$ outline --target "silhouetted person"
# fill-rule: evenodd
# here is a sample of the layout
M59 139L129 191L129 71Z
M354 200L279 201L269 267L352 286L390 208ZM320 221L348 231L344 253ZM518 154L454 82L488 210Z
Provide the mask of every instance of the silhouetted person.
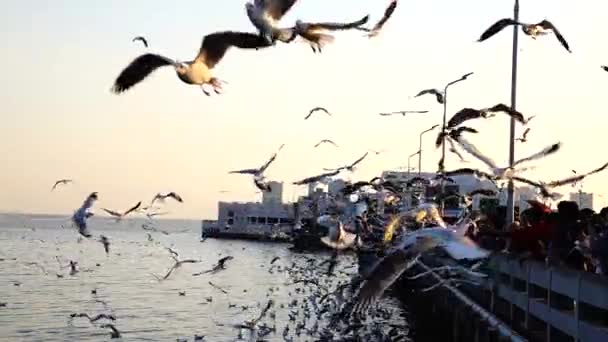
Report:
M548 262L553 265L557 265L564 264L568 256L574 247L575 246L574 242L580 234L580 226L578 222L579 214L578 203L571 201L561 201L557 207L557 221L553 228L553 232L551 240L551 244L549 249Z

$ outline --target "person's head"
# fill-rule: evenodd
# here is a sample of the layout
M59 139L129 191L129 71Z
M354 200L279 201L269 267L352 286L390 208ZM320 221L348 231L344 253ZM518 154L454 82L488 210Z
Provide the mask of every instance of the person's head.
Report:
M532 207L525 210L520 214L522 225L533 225L537 224L541 222L544 216L544 212L538 208Z
M573 221L577 220L579 216L579 210L578 205L576 202L572 201L561 201L557 206L559 217L560 220L564 220Z
M604 220L608 220L608 207L605 207L600 210L599 214Z
M579 219L583 222L590 222L591 218L595 215L595 213L592 209L588 208L585 208L579 211Z

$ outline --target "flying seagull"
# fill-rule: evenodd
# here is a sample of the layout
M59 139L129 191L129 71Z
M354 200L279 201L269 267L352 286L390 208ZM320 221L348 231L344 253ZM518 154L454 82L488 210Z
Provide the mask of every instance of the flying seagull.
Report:
M356 29L367 23L369 16L366 16L361 19L353 22L345 23L309 23L297 20L293 29L296 36L300 36L309 43L314 53L321 53L323 48L326 44L334 41L335 37L327 32L330 31Z
M124 217L133 212L138 210L140 207L142 202L140 200L137 204L127 210L123 213L122 213L104 208L100 208L104 211L110 215L116 218L117 221L121 220Z
M406 249L401 248L394 251L379 262L370 272L366 277L356 296L355 301L354 312L363 312L382 296L382 295L404 272L415 264L420 254L434 248L439 244L438 240L431 237L424 236L416 240L416 244Z
M608 66L603 65L603 66L600 67L605 71L608 72Z
M439 132L437 137L435 143L436 148L439 148L442 144L444 139L447 137L451 138L455 140L459 138L464 132L471 133L479 133L476 129L464 126L459 127L451 129L447 129L444 133L443 131Z
M314 146L316 148L322 144L324 143L328 143L334 145L336 147L338 147L338 145L334 142L331 140L327 139L323 139Z
M368 35L369 39L378 35L385 24L392 15L395 10L397 6L397 0L391 0L385 11L385 12L383 16L375 25L370 31Z
M384 116L399 115L405 116L408 114L419 114L428 113L428 111L409 111L405 110L407 111L400 111L385 113L379 113L379 115Z
M174 264L169 270L162 278L154 274L153 275L158 279L156 280L160 281L168 279L171 274L176 270L180 268L183 264L188 263L198 263L201 261L199 260L190 259L182 260L178 260L178 258L173 255L171 256L175 263Z
M526 120L523 115L519 112L504 104L500 103L492 107L482 109L464 108L458 112L448 121L447 128L453 128L459 125L468 120L479 118L486 118L493 117L496 113L500 112L505 113L513 118L520 123L525 124Z
M268 43L273 44L277 40L287 43L295 39L295 34L294 30L290 28L284 29L278 28L277 25L282 18L293 6L297 0L254 0L245 4L246 13L252 24L258 29L260 36L264 38Z
M343 223L339 220L329 215L325 215L318 218L317 221L318 224L327 228L328 230L328 235L321 237L321 242L329 247L337 250L341 250L349 248L355 245L357 238L356 234L345 231Z
M440 104L444 104L444 94L442 91L432 88L434 89L426 89L421 91L416 95L413 97L418 97L427 94L433 95L435 96L438 103Z
M530 128L527 128L523 133L521 137L514 140L519 141L523 143L527 142L527 136L530 130Z
M63 179L56 181L53 186L51 190L51 191L55 190L55 188L59 185L66 185L73 182L73 180L69 179Z
M336 169L323 169L326 171L332 171L337 170L335 171L347 170L354 173L355 167L357 165L364 160L367 156L369 152L366 152L365 154L354 162L352 164L340 167Z
M138 41L138 40L142 42L147 49L149 45L148 44L147 40L142 36L138 36L132 39L133 42Z
M331 113L326 109L322 107L316 107L312 109L311 109L308 114L304 119L306 120L311 117L312 114L318 111L320 111L324 112L328 115L331 116Z
M265 171L276 158L278 153L274 153L268 161L259 168L257 169L244 169L240 170L230 171L229 174L249 174L255 176L253 177L258 177L262 176Z
M266 47L270 45L263 37L250 33L227 31L209 34L205 36L198 54L193 61L181 63L160 55L150 53L139 56L134 60L121 72L112 88L113 92L117 94L124 92L143 80L156 69L163 66L173 66L180 80L188 84L199 85L204 93L209 96L210 92L205 89L204 85L210 85L216 93L220 94L224 82L213 76L211 70L221 61L228 49L232 46L243 49L257 49Z
M76 225L79 230L80 234L88 238L92 236L87 227L87 222L86 222L89 217L93 216L93 213L89 211L90 209L98 199L97 192L92 192L85 200L80 208L73 214L72 218L72 222Z
M340 170L335 170L333 171L324 173L319 175L306 178L299 181L294 182L291 184L298 185L304 185L313 183L323 181L325 178L334 176L340 173Z
M570 47L565 39L554 25L546 19L538 23L533 24L529 24L518 22L510 18L505 18L499 20L487 29L479 38L478 42L481 42L493 36L506 27L512 25L517 25L521 26L524 33L534 39L535 39L539 36L545 35L552 31L560 43L567 51L571 53Z
M153 198L149 207L153 207L152 206L157 200L162 203L164 202L166 198L172 198L176 201L182 203L183 203L183 200L181 196L174 192L170 192L166 194L157 193L154 198Z
M464 150L478 159L491 169L496 178L500 179L503 178L510 178L518 171L523 171L520 169L515 169L515 166L528 162L540 159L552 154L558 152L561 147L561 143L559 142L551 145L532 155L515 161L513 165L501 168L497 166L495 162L490 158L484 155L472 144L462 137L456 140L456 141Z

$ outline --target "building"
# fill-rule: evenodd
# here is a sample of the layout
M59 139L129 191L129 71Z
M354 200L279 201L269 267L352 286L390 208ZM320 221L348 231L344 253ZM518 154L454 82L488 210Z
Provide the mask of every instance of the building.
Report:
M583 209L587 208L589 209L593 209L593 197L594 197L593 193L588 193L580 191L575 193L570 193L570 201L573 201L577 203L579 207L579 209Z
M278 204L282 203L283 182L270 181L268 184L270 187L271 191L265 192L264 190L263 194L262 203L266 205L274 204Z

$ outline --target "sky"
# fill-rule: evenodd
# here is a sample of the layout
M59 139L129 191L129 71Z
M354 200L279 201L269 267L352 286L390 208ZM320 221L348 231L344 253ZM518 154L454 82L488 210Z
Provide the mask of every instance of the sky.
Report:
M260 199L250 177L226 173L230 170L260 166L282 143L286 145L266 174L269 179L290 182L320 173L323 167L336 167L353 161L370 149L387 150L384 154L370 156L350 178L369 179L385 170L407 166L407 157L418 150L419 132L441 122L442 108L432 97L412 98L421 88L440 87L470 71L476 74L449 89L448 117L463 107L484 108L502 102L510 105L512 30L505 30L486 42L476 43L478 36L497 19L512 16L513 0L402 1L380 35L370 40L357 31L336 34L336 41L316 56L305 43L280 44L260 51L230 50L213 73L228 82L223 95L206 97L198 87L181 83L170 68L161 69L122 95L113 95L109 90L120 71L138 55L152 51L181 61L193 59L205 34L226 30L255 31L244 12L245 1L180 0L178 4L159 0L103 1L55 0L6 0L0 6L0 39L3 43L0 124L0 211L67 214L75 210L91 191L99 191L99 206L122 211L139 200L148 201L158 192L176 191L185 199L183 205L169 204L172 217L203 219L216 217L217 201L244 201ZM560 140L563 144L561 152L539 162L527 178L552 180L597 167L608 159L601 151L608 121L601 103L608 90L608 74L599 68L608 62L608 44L602 43L608 32L605 16L608 6L605 0L566 1L560 0L521 0L521 21L552 20L569 42L573 53L567 53L552 35L535 40L520 34L517 109L527 116L538 115L530 124L529 142L516 145L516 159ZM372 23L381 17L389 0L300 0L282 20L283 27L296 21L351 21L370 13ZM500 116L470 123L481 132L468 138L484 153L493 157L500 166L508 161L509 118ZM424 135L422 169L434 172L441 152L433 147L434 133ZM608 193L608 174L598 174L585 181L583 189L600 194ZM378 112L427 109L429 113L404 117L379 117ZM483 167L477 160L461 164L454 155L447 155L446 168ZM330 118L319 114L304 122L303 118L313 106L324 106L334 114ZM55 179L72 178L75 184L50 192ZM304 189L285 185L284 200L291 200ZM328 145L312 148L321 138L333 139L340 147ZM151 45L147 50L132 37L144 35ZM596 209L607 201L596 197ZM570 186L558 190L569 193Z

